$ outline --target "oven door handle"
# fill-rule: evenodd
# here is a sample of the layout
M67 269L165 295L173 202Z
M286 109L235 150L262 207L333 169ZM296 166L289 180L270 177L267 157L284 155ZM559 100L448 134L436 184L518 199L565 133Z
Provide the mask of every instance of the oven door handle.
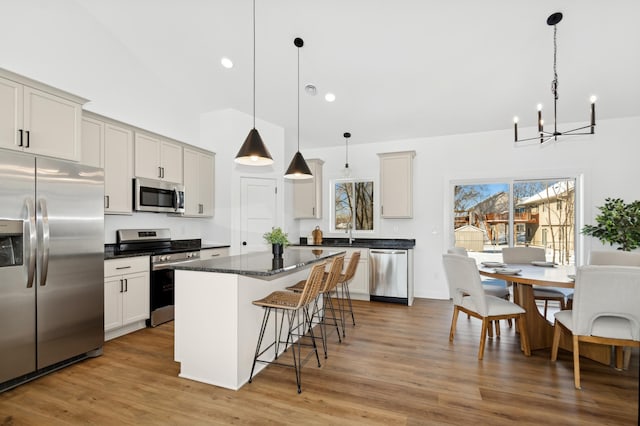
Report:
M168 263L156 264L152 264L151 267L152 271L157 271L166 269L170 269L171 266L179 265L183 265L189 263L190 263L201 260L200 258L192 258L187 260Z

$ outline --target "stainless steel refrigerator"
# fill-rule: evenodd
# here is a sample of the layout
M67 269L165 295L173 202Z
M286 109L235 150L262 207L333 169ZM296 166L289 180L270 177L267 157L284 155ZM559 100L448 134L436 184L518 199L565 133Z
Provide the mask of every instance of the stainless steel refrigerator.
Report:
M73 163L0 150L0 392L23 382L83 358L100 354L104 341L103 267L104 263L103 170Z

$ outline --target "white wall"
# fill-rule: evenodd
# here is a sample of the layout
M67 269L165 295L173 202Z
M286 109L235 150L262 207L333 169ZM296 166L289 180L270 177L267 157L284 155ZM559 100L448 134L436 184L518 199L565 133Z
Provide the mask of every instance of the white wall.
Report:
M414 219L380 219L377 201L374 208L376 232L372 237L415 238L415 297L448 298L448 292L441 264L441 256L452 243L453 239L450 213L452 201L451 181L470 179L501 178L559 177L580 174L583 178L582 202L584 206L583 219L579 218L579 226L594 222L593 217L599 213L597 206L602 205L606 197L620 197L628 202L640 198L640 169L637 164L640 153L636 133L640 126L640 117L599 121L595 136L576 136L563 138L558 142L550 141L542 145L536 142L514 144L512 130L366 144L349 144L349 161L354 177L373 177L376 183L374 197L378 199L379 164L377 153L413 150L417 152L414 162ZM324 160L323 205L323 218L319 220L298 220L298 235L305 236L318 224L329 237L330 180L340 177L344 164L345 146L337 148L304 150L305 158L320 158ZM583 259L592 248L603 248L596 239L579 236L584 246L581 255ZM534 134L532 129L520 129L520 136ZM560 127L572 128L569 122Z
M283 186L284 154L284 129L256 118L256 127L275 161L271 166L257 167L239 165L234 162L237 152L247 136L253 124L253 116L231 109L221 110L201 115L200 126L200 144L212 144L210 149L216 152L215 197L215 217L203 234L208 238L226 242L231 244L231 253L238 253L240 246L240 179L244 177L276 179L276 184L278 188L278 211L277 222L280 226L284 226L285 207Z
M274 159L274 165L266 167L252 167L239 165L234 162L235 155L253 126L253 116L230 109L219 111L213 111L200 116L200 137L197 146L215 152L215 205L213 218L193 218L173 217L163 213L135 213L131 215L105 215L105 243L115 243L115 230L127 228L170 228L172 239L200 238L207 243L232 244L231 253L237 253L240 247L239 198L241 177L268 178L276 178L278 188L283 188L284 131L281 127L256 119L256 126ZM285 205L284 200L284 191L279 191L278 202L278 225L284 226Z

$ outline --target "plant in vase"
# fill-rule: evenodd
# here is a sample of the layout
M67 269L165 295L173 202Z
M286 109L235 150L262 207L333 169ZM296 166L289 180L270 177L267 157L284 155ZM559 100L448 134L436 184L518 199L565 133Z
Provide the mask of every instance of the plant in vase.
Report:
M288 240L288 234L283 232L280 227L275 227L269 232L263 234L263 238L272 245L272 250L274 257L282 257L284 247L285 247L291 243Z
M604 206L598 207L601 213L594 218L598 225L585 225L582 229L582 234L592 236L598 238L602 243L619 244L618 250L629 251L634 250L640 246L640 201L635 201L626 205L622 199L616 199L606 198Z

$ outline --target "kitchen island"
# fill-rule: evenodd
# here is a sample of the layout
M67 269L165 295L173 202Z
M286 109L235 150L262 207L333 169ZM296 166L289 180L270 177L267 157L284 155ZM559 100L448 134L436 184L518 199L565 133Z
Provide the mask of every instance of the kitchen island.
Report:
M306 250L285 250L283 258L275 260L271 252L260 252L192 262L175 266L174 360L181 363L179 376L185 378L235 390L243 386L249 378L263 314L263 310L251 303L274 291L281 290L307 278L310 266L315 263L327 260L344 252L337 249L313 249ZM274 339L273 327L269 327L264 340ZM256 370L260 371L266 365L257 365Z

